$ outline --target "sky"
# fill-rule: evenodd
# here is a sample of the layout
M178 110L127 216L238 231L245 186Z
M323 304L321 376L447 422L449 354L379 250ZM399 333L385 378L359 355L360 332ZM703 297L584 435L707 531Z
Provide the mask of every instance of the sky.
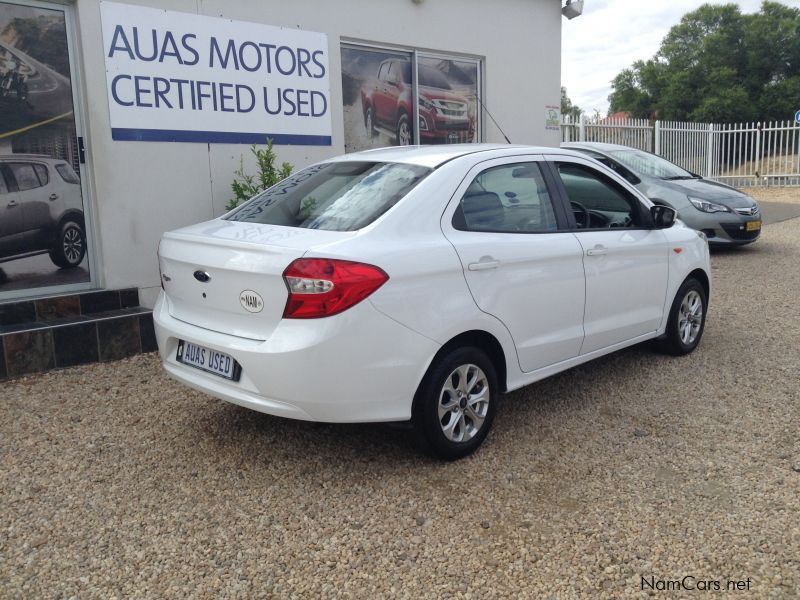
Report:
M587 113L592 114L596 110L605 115L608 108L607 96L611 93L611 80L623 69L631 65L635 60L651 58L672 26L678 23L683 15L699 7L704 2L688 0L585 0L583 14L579 17L569 20L562 18L562 84L571 100ZM757 12L761 4L761 0L738 0L739 8L745 13ZM800 0L782 0L787 5L799 5ZM709 0L713 4L723 4L723 1Z

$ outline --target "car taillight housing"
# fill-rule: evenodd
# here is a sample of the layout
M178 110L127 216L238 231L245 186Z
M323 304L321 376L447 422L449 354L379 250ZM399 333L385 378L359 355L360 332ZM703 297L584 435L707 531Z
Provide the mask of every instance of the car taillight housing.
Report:
M285 270L283 275L289 294L282 318L306 319L327 317L343 312L371 295L390 278L382 269L372 265L344 260L320 258L301 258L292 262Z

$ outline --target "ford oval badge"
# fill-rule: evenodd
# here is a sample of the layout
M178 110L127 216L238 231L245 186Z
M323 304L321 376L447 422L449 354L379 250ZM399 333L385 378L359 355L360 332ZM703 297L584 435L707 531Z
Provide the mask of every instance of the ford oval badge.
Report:
M193 275L196 280L200 282L204 283L208 282L211 278L209 274L206 271L196 270Z
M240 295L240 303L243 308L249 312L254 313L261 312L264 306L263 298L256 292L251 290L243 290Z

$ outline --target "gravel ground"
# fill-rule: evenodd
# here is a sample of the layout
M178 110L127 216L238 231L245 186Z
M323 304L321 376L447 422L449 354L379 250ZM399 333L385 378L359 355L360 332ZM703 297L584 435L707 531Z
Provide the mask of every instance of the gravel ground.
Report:
M702 581L749 580L749 589L729 597L796 598L800 595L800 319L800 218L767 227L757 245L713 255L715 287L705 338L691 357L668 358L641 347L623 351L513 393L505 398L488 441L474 457L446 465L418 456L407 433L380 426L327 426L274 419L209 398L166 379L153 355L15 380L0 387L0 596L8 598L318 597L613 598L646 596L641 579L676 580L688 575Z
M739 188L742 192L749 195L754 199L758 201L765 201L800 204L800 187L749 187L747 188Z

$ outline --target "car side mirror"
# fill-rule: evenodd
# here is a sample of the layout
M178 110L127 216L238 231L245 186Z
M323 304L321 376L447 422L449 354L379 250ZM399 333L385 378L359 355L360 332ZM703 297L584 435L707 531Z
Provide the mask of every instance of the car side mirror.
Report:
M673 226L676 218L677 213L674 208L662 205L655 205L650 208L651 217L656 228L661 229L669 228Z

